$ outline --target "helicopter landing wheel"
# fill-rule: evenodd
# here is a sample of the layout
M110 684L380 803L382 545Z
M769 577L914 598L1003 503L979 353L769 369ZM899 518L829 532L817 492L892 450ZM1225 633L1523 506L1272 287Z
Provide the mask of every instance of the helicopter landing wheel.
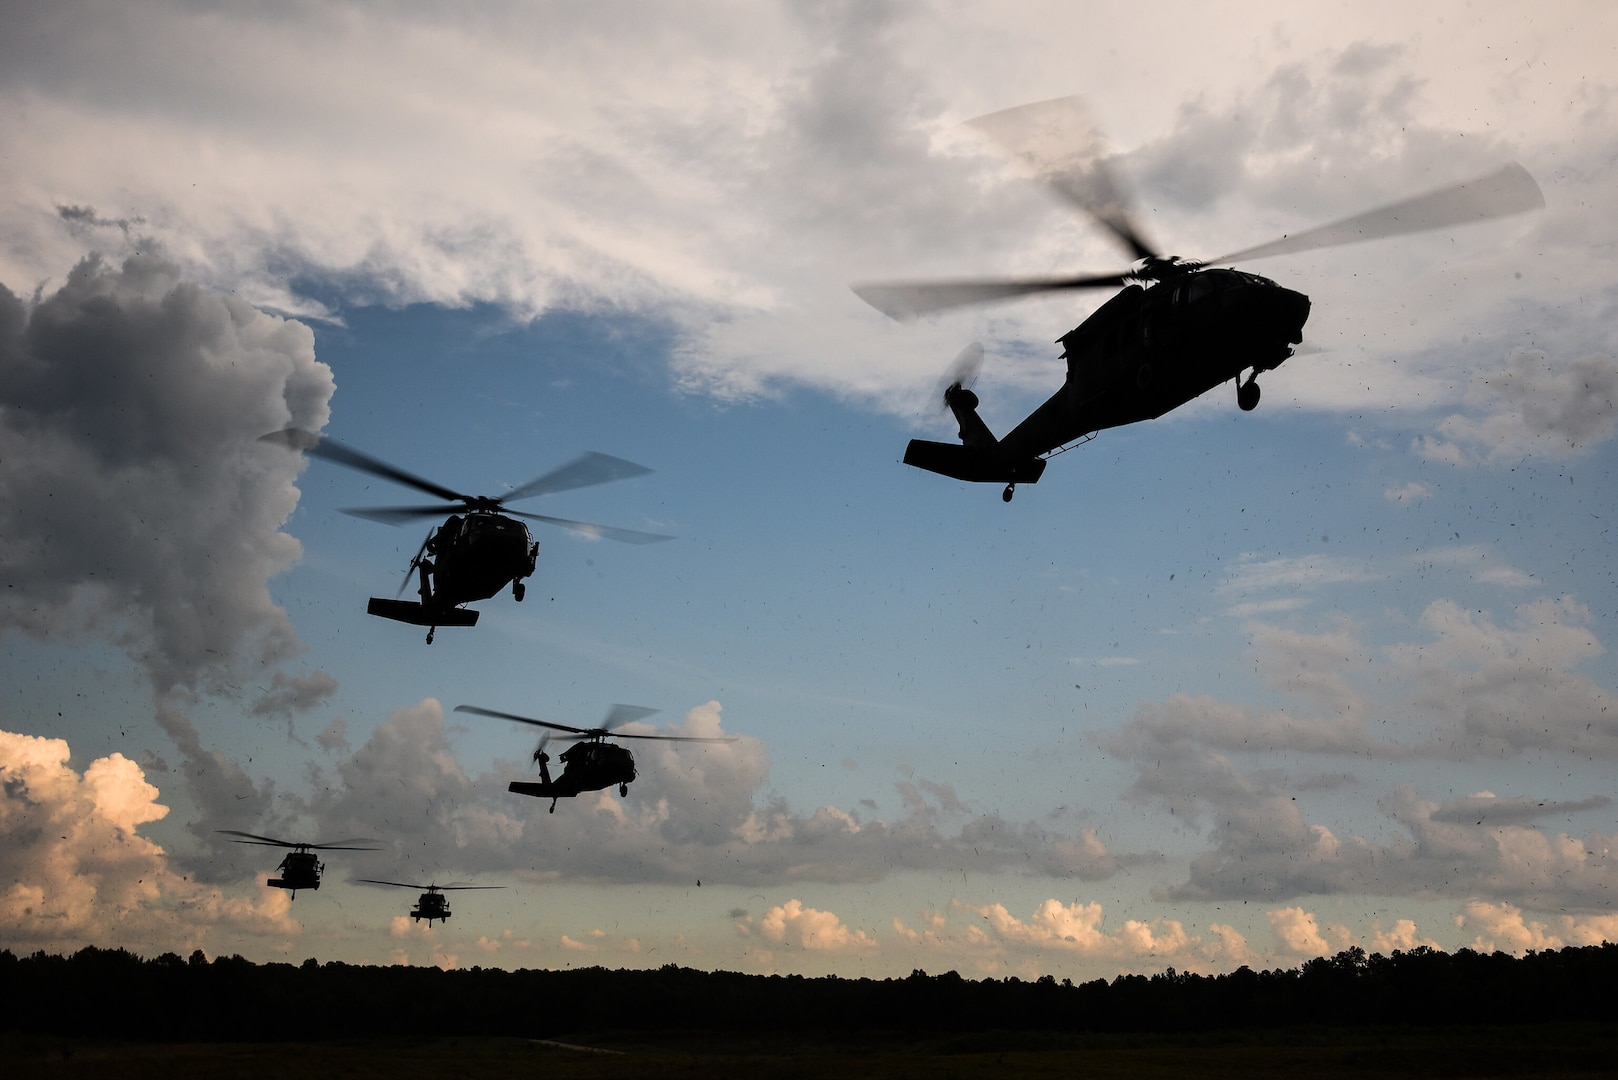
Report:
M1008 503L1013 499L1015 488L1015 484L1008 484L1002 492L1002 501Z
M1241 410L1250 412L1258 406L1261 394L1260 388L1256 381L1256 376L1252 376L1246 383L1238 383L1237 394L1238 405Z
M526 589L524 584L520 582L513 583L513 597L516 602L522 602L525 596Z
M621 783L619 786L620 796L626 798L627 796L627 784Z
M426 644L430 645L434 643L434 640L436 631L436 627L431 627L426 637Z

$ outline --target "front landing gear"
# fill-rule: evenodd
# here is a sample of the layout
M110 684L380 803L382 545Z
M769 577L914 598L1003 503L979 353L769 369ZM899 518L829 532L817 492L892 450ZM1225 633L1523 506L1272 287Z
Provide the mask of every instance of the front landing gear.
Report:
M1015 484L1011 483L1006 486L1002 493L1002 501L1007 503L1011 502L1015 492Z
M1237 393L1237 400L1240 410L1248 412L1254 410L1259 403L1261 394L1259 386L1256 381L1256 372L1245 384L1238 380Z

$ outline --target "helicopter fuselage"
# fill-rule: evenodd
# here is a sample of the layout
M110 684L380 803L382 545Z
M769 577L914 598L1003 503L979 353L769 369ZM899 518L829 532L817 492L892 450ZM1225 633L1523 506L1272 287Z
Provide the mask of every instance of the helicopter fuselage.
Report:
M287 854L277 868L280 877L267 879L268 886L290 890L294 893L298 890L318 890L324 867L315 854L308 851L292 851Z
M409 912L413 921L427 920L430 927L435 920L447 920L451 915L446 895L433 889L419 895L417 906Z
M542 772L542 781L511 781L508 789L515 793L545 798L574 797L583 792L601 790L617 785L623 789L637 777L634 758L628 749L617 744L591 739L573 745L558 756L565 768L560 776L551 778L545 764L549 757L542 754L538 756Z
M1129 284L1061 339L1069 370L1064 386L1002 439L996 439L976 413L977 396L957 383L944 396L960 426L961 444L911 440L904 459L907 464L962 480L1006 483L1008 500L1013 484L1037 482L1051 454L1100 430L1157 418L1251 368L1254 375L1275 368L1291 356L1310 311L1309 297L1256 275L1231 269L1187 270L1150 285ZM1257 403L1257 386L1251 380L1238 396L1244 410Z
M493 512L477 511L463 515L450 516L428 543L426 552L432 560L431 606L450 608L473 601L485 599L533 574L536 566L537 548L527 527L519 520Z

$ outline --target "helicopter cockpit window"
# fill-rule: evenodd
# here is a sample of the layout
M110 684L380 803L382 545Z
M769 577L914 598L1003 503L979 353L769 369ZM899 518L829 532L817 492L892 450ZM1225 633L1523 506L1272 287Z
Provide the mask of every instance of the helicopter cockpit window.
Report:
M1187 298L1189 302L1195 302L1209 295L1216 290L1216 281L1212 276L1205 274L1195 274L1187 285Z

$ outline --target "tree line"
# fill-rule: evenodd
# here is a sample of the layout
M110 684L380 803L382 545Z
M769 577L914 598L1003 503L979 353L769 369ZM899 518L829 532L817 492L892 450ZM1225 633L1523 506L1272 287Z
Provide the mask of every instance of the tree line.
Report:
M122 949L84 948L70 955L0 951L0 989L6 1029L34 1034L164 1040L298 1041L341 1037L415 1035L547 1037L588 1030L812 1032L901 1032L1042 1031L1167 1033L1300 1026L1427 1026L1612 1021L1607 995L1618 976L1618 945L1607 944L1513 955L1461 949L1451 954L1424 947L1385 956L1354 948L1292 968L1204 975L1173 970L1079 983L1045 977L970 980L953 971L887 979L756 975L668 966L650 970L514 970L352 965L340 962L253 963L235 955L209 960L199 949L185 960L172 952L148 959Z

